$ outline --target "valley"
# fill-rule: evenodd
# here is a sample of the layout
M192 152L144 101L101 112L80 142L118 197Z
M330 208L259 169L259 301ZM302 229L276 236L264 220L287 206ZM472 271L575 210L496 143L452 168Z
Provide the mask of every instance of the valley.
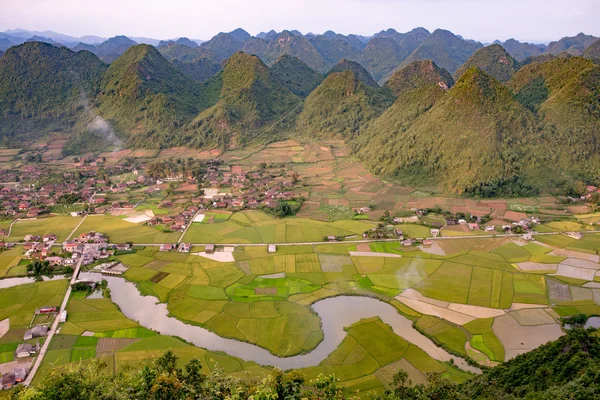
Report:
M4 393L15 398L64 398L123 399L203 398L226 399L452 399L573 398L561 391L586 392L592 399L598 392L600 341L600 84L597 37L581 34L545 44L522 43L513 39L484 44L441 29L416 28L402 34L391 28L368 37L328 31L319 36L288 30L251 35L242 29L220 33L203 43L185 38L160 41L122 36L75 43L49 32L55 39L11 31L0 33L0 371Z

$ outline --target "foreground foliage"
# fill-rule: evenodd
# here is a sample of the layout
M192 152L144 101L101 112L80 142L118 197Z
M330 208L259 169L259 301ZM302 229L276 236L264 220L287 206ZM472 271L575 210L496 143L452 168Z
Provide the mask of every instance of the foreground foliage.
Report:
M170 350L140 369L125 368L113 376L106 373L106 365L99 361L69 369L56 369L35 388L18 388L12 394L15 399L29 400L56 399L104 399L108 400L131 399L303 399L355 399L355 394L344 393L338 385L334 376L321 376L309 382L297 371L285 372L277 370L261 381L244 381L229 377L218 371L206 374L201 371L202 365L198 360L192 359L182 368L178 367L178 359ZM401 370L395 375L390 389L374 398L381 400L448 400L485 399L489 400L512 399L596 399L600 394L600 339L594 330L575 329L557 340L491 369L459 386L435 374L428 374L428 384L413 385L406 372Z

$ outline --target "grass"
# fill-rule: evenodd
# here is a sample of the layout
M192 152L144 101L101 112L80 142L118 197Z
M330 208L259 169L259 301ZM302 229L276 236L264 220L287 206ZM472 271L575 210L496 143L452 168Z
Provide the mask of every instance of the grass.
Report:
M68 284L67 279L50 281L30 283L5 289L0 289L0 321L9 317L11 329L17 327L28 327L31 320L35 312L36 308L47 305L51 305L56 306L60 305Z
M24 252L22 246L16 246L12 249L3 251L0 254L0 276L10 276L12 271L20 264Z
M426 373L434 372L441 373L447 371L443 364L432 358L419 348L411 344L393 333L389 326L385 324L378 318L369 318L360 321L346 328L347 335L337 349L317 366L299 370L310 379L314 379L320 374L328 375L332 374L340 381L340 385L349 393L357 389L366 391L381 388L386 384L390 383L392 374L404 365L410 366L413 378L417 373L423 380Z
M445 301L466 304L469 296L470 283L473 267L446 261L432 274L425 279L413 287L425 296Z
M97 216L88 216L75 233L75 236L85 232L96 231L107 235L112 243L123 243L130 242L142 244L175 243L178 241L181 234L176 232L172 233L164 233L158 228L145 225L128 222L120 218L108 215L101 215Z
M21 241L26 235L30 234L40 236L52 233L58 235L58 242L65 240L81 220L79 217L73 217L69 216L59 216L25 220L20 220L13 224L11 235L5 240L10 241Z
M214 214L214 219L221 215L227 215L229 220L216 222L213 218L213 223L204 223L211 220L207 217L201 224L192 224L184 237L184 241L194 243L250 243L254 244L263 243L320 242L327 236L345 236L361 234L375 225L367 221L344 220L332 222L324 222L306 218L292 217L281 219L276 219L259 212L250 212L234 213L230 218L228 214Z
M431 316L422 316L417 322L416 326L446 346L454 352L464 356L466 356L466 352L465 345L468 339L463 330L439 318Z

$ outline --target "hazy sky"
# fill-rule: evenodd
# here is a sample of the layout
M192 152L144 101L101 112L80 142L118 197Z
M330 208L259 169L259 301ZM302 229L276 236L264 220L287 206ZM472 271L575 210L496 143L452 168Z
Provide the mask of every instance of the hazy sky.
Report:
M209 0L0 0L0 31L17 28L33 30L51 30L75 36L90 34L106 37L122 34L162 39L184 36L196 39L208 39L219 32L241 27L254 35L261 31L291 29L307 32L321 33L329 29L345 34L352 33L368 35L390 27L402 32L421 26L431 30L442 27L464 37L482 41L503 40L513 37L519 40L542 42L575 35L580 32L600 36L600 0Z

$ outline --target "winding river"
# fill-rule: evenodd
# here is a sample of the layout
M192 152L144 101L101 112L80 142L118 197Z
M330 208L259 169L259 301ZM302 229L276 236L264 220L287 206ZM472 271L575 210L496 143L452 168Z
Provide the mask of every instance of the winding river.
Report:
M142 296L134 284L120 277L102 276L96 273L80 273L80 279L98 280L103 279L107 280L113 302L119 306L124 315L145 327L166 335L178 336L200 347L213 351L223 351L230 355L261 364L274 366L284 370L303 367L316 366L338 347L347 334L343 329L363 318L378 317L385 323L391 326L396 334L421 348L438 361L448 361L453 358L456 365L465 370L476 373L481 370L468 365L464 359L452 355L437 346L430 340L412 327L412 322L403 316L390 304L369 297L341 296L324 299L314 303L312 307L321 319L325 339L310 353L288 357L279 357L258 346L233 339L224 338L202 327L187 324L168 316L167 304L157 303L157 299L151 296Z

